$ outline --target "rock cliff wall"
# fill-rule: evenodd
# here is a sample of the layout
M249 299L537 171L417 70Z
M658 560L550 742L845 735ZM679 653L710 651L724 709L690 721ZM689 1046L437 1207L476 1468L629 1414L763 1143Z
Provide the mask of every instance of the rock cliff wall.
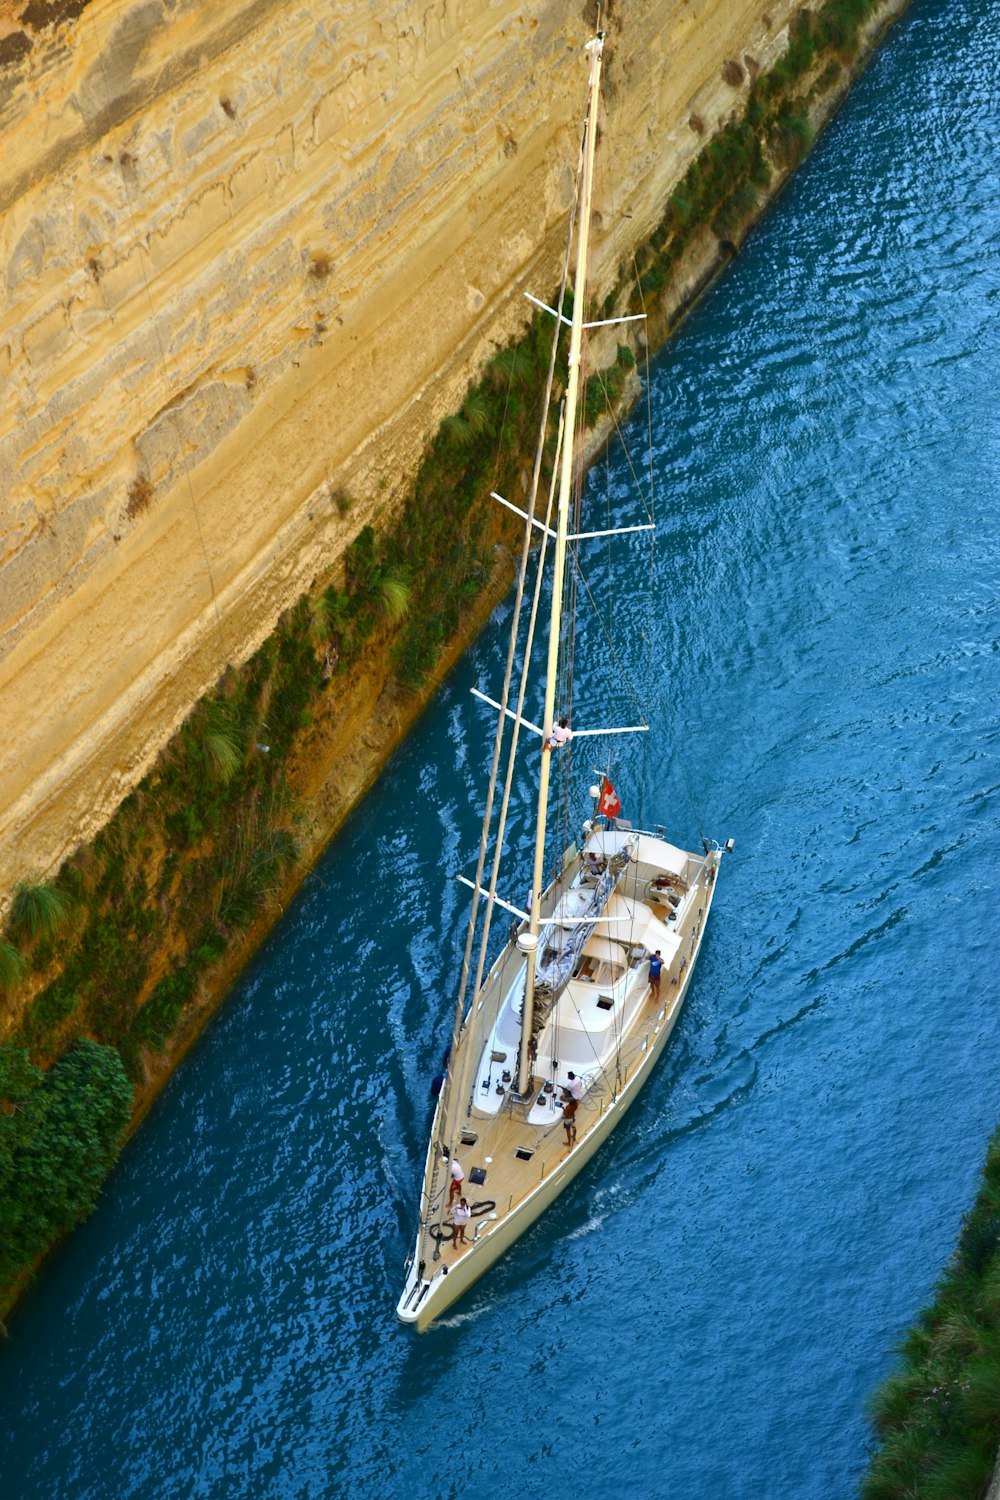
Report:
M361 526L392 509L440 417L454 409L483 358L525 320L524 289L546 295L556 283L579 133L591 7L538 0L260 0L0 0L0 390L0 722L0 888L51 873L79 840L93 835L226 662L245 659L304 588L331 567ZM670 190L710 131L739 103L751 72L783 52L794 0L634 0L611 7L595 279L606 284L657 223Z

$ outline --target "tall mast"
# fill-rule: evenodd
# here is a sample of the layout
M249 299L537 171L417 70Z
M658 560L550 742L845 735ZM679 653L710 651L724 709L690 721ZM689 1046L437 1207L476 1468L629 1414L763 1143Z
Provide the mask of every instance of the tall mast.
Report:
M598 104L603 45L603 32L586 45L590 56L589 97L585 133L584 158L565 411L565 433L561 461L543 725L546 745L554 724L564 570L569 512L575 465L574 435L576 426L589 237ZM519 1095L527 1095L531 1079L531 1041L533 1025L535 981L551 756L542 749L529 926L518 942L527 959L517 1086Z

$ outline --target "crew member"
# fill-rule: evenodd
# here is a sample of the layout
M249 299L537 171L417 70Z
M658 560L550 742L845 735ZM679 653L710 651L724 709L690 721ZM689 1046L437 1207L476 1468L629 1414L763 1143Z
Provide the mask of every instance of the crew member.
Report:
M564 715L560 715L547 740L543 742L542 751L562 748L572 739L572 732L568 725L568 718Z
M452 1218L454 1225L453 1243L457 1245L466 1243L466 1226L471 1220L471 1209L468 1204L466 1198L462 1196L458 1205L455 1206L452 1212Z

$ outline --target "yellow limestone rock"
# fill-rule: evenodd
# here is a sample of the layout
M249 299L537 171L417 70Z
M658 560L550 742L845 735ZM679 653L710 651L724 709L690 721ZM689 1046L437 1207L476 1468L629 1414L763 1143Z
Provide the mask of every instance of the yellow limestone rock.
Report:
M545 296L556 282L582 108L587 6L542 0L180 0L0 0L0 375L0 887L52 873L76 842L94 834L227 662L243 660L271 630L280 612L333 563L374 511L385 478L396 495L442 416L456 407L482 359L526 321L525 288ZM609 7L607 163L597 191L630 237L597 238L598 285L652 232L671 188L701 144L692 113L710 130L729 116L747 86L723 81L723 64L749 56L765 67L784 47L792 0L632 0ZM344 518L330 497L345 488L361 502Z

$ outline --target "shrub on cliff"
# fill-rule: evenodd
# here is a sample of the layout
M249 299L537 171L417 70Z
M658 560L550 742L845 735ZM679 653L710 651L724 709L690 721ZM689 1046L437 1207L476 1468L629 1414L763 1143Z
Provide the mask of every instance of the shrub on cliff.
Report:
M4 939L0 939L0 992L14 988L21 980L27 971L27 964L17 947L12 943Z
M768 126L768 142L775 159L785 166L794 167L805 157L813 141L813 128L808 115L797 101L785 101Z
M116 1050L82 1038L44 1074L30 1063L26 1049L7 1046L0 1048L0 1284L9 1282L53 1242L92 1212L101 1186L119 1154L120 1141L131 1112L133 1092Z
M68 912L69 906L65 893L56 885L43 883L20 882L16 887L12 907L9 929L14 938L26 938L30 940L54 936L58 931Z
M872 1418L880 1443L861 1486L862 1500L981 1500L993 1470L1000 1431L1000 1131L991 1142L977 1199L965 1220L953 1259L938 1286L934 1304L924 1311L901 1347L901 1367L888 1377L871 1402Z
M842 54L851 54L856 47L861 27L875 10L877 0L827 0L817 11L815 30L818 47L832 49Z

